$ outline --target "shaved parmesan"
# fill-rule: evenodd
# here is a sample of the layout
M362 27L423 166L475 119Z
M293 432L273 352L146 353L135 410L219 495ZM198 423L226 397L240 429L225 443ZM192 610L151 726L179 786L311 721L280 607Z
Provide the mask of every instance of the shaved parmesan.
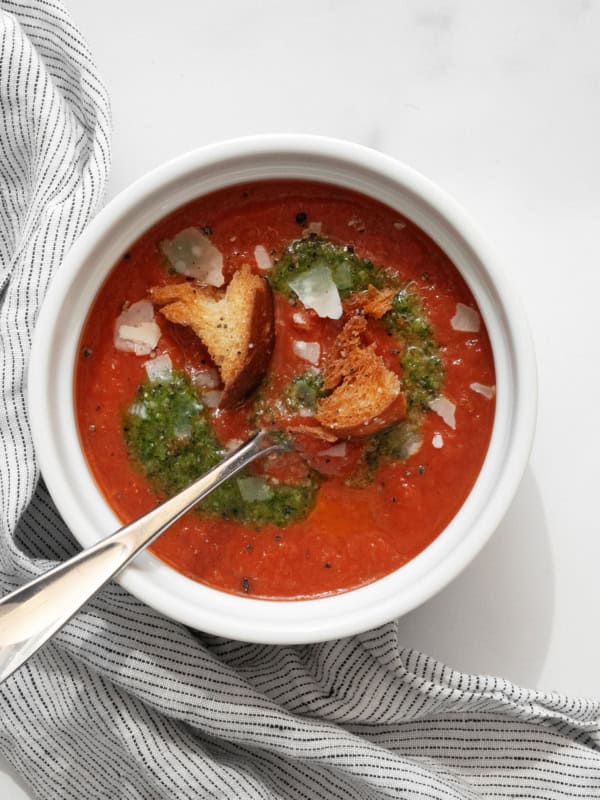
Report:
M442 418L445 423L452 429L456 429L456 422L455 417L456 405L445 397L441 396L429 402L429 407Z
M247 502L254 502L268 500L272 495L272 489L264 478L252 476L237 479L237 483L243 500Z
M422 440L419 438L415 438L410 441L406 447L404 455L407 457L411 456L417 453L420 449L422 445Z
M356 229L360 232L364 232L365 228L364 222L357 216L353 216L347 223L348 226Z
M293 352L301 358L314 365L318 365L321 351L320 344L317 342L308 342L295 340L293 343Z
M474 309L461 303L457 303L455 315L451 318L451 325L454 330L465 332L479 332L481 322L479 313Z
M136 326L124 325L119 325L116 347L121 350L133 352L137 355L149 355L157 345L161 334L160 327L154 322L143 322Z
M322 229L322 222L311 222L306 229L303 230L303 235L306 236L312 234L321 235Z
M143 419L146 419L148 415L146 407L144 403L140 402L136 402L131 405L129 409L129 413L133 415L138 416Z
M244 442L240 439L229 439L225 444L225 448L229 453L239 448Z
M488 399L492 399L495 395L496 391L495 386L490 386L475 382L470 385L471 390L482 395Z
M161 335L161 330L154 320L154 309L152 303L147 300L141 300L129 306L120 314L115 323L114 340L114 345L117 350L134 353L138 355L149 355L157 345Z
M342 458L346 456L347 448L346 442L340 442L325 450L320 452L319 455L321 457L327 457Z
M442 448L444 443L442 435L439 433L435 433L432 439L432 443L433 447L437 449L441 449Z
M209 408L217 408L222 398L223 392L218 390L210 390L203 393L202 398L205 404Z
M289 285L306 308L312 308L321 318L339 319L342 315L343 311L340 296L329 267L321 265L310 269L289 281Z
M223 269L223 257L221 253L212 243L206 235L196 228L192 227L180 231L172 240L166 240L160 243L160 248L174 270L179 273L193 278L203 284L218 287L222 286L224 282Z
M173 365L170 356L167 354L161 354L155 358L147 361L144 364L148 377L151 382L157 382L169 380L172 374Z
M258 268L264 271L268 271L272 269L273 263L269 254L263 245L257 245L254 250L254 255Z
M295 312L292 316L292 320L294 324L301 328L305 328L308 327L308 320L305 315L301 312Z
M134 326L144 322L150 322L154 320L154 308L152 302L147 299L143 299L125 307L117 319L117 323Z
M180 440L184 440L189 439L192 433L192 427L190 419L186 419L178 422L174 429L174 433L176 438Z
M193 371L192 380L193 384L200 388L206 388L211 389L216 388L220 383L219 373L214 369L210 368L209 369Z

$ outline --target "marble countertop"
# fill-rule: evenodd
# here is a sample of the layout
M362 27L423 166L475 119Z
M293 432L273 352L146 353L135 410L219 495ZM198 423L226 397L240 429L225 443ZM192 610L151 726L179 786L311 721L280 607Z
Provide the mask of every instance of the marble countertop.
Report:
M523 685L572 694L599 695L600 649L596 617L599 596L600 524L597 507L600 385L596 324L600 279L600 4L585 0L507 0L483 3L473 0L307 0L299 4L274 0L246 3L241 0L171 0L160 14L141 0L68 3L68 7L87 39L112 97L114 124L112 175L108 189L108 199L153 166L184 151L217 140L247 134L278 131L318 133L353 140L397 157L436 181L471 213L519 292L532 326L539 366L539 421L531 461L512 506L490 543L456 581L429 602L399 621L403 644L419 648L461 670L499 674ZM29 797L8 775L0 774L0 794L9 800Z

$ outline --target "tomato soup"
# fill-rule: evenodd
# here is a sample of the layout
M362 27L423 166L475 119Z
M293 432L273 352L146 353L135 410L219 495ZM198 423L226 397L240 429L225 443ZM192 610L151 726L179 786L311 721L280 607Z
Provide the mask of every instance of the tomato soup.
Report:
M480 471L490 441L495 409L495 372L489 339L473 296L453 263L425 233L394 210L349 190L312 181L264 181L231 187L197 199L169 214L133 243L112 270L95 299L81 335L74 389L80 439L91 471L106 500L123 523L132 521L200 475L261 426L288 442L291 450L262 458L178 521L150 547L157 557L187 577L221 590L250 597L277 599L305 598L347 591L373 581L403 566L441 534L464 502Z

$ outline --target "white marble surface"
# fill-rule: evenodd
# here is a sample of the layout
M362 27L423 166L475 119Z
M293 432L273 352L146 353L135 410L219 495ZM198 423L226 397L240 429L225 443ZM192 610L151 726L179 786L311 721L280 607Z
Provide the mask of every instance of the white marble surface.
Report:
M307 0L303 2L210 0L200 3L172 0L161 7L138 0L70 1L66 2L89 42L112 97L114 120L114 158L109 198L154 165L185 150L230 136L273 131L311 132L346 138L380 149L414 166L453 194L476 219L511 276L528 312L538 352L540 395L538 428L530 466L508 515L485 550L449 588L399 623L403 643L422 649L461 670L501 674L521 684L573 694L600 695L600 641L597 631L600 524L598 516L599 400L597 313L600 279L600 2L581 0L496 0L483 3L478 0ZM15 800L28 797L8 775L0 776L0 797Z

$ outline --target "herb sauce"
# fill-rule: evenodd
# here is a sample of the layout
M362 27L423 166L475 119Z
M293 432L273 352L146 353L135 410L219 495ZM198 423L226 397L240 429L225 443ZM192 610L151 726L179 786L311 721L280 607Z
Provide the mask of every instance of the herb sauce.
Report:
M134 402L126 411L123 422L123 431L130 455L139 465L155 488L164 495L172 495L184 488L222 460L226 452L215 435L207 416L206 411L189 379L182 372L174 371L168 381L147 381L138 388ZM240 483L248 473L243 471L213 491L197 508L199 512L218 515L224 519L234 519L246 524L271 524L282 526L307 516L314 504L318 484L315 478L295 485L268 482L268 497L252 500L244 499L240 490Z

